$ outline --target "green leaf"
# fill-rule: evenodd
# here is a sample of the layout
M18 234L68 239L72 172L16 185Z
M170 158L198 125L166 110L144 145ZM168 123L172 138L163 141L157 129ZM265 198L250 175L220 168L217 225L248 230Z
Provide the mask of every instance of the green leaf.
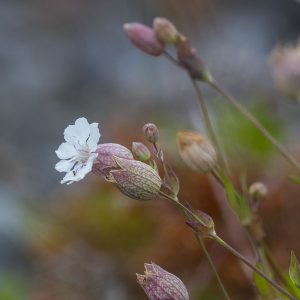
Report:
M289 274L290 278L296 287L300 289L300 266L298 261L293 251L291 253L291 258L289 270Z
M300 177L294 176L290 175L292 176L289 176L289 179L296 184L300 185Z
M228 200L231 206L237 214L243 224L248 224L250 220L250 211L249 206L247 201L241 194L236 191L233 185L229 179L225 177L224 180L224 188L225 188Z
M260 294L263 298L264 299L274 299L274 293L269 283L258 274L255 271L253 274L255 284ZM264 271L261 265L262 264L257 263L256 266L259 269L263 271Z

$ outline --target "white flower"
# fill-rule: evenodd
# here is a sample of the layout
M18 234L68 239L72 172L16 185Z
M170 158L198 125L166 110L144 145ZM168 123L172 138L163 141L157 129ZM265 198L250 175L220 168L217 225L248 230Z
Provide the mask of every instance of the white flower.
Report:
M64 132L64 138L66 142L62 143L56 151L55 151L57 155L61 160L56 164L55 169L60 172L66 172L66 174L61 182L69 184L82 179L92 170L93 162L97 157L97 153L95 153L100 136L98 127L98 123L89 124L86 118L80 118L75 121L75 125L69 125Z

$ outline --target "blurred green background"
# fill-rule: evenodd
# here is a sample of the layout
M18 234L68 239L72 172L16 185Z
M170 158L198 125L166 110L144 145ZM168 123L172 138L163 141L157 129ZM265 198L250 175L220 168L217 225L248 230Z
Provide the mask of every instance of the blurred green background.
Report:
M159 16L167 17L189 37L218 80L243 102L300 160L299 129L299 105L290 102L275 91L269 64L269 54L277 44L297 42L300 31L300 4L291 0L197 0L166 0L162 1L130 0L43 0L37 1L1 0L0 8L0 300L79 300L83 299L124 300L146 299L141 288L136 284L135 273L143 273L143 263L153 261L180 277L188 287L192 299L222 299L214 278L181 214L162 200L140 202L126 198L112 186L93 174L70 186L60 186L61 175L53 169L57 159L54 151L63 140L63 129L83 115L91 122L99 122L102 142L117 142L131 149L131 141L142 141L142 125L148 121L158 124L161 135L160 145L164 149L166 159L175 169L181 182L180 197L213 216L219 233L249 258L253 255L245 234L227 205L223 191L210 176L199 175L187 169L182 163L177 153L175 141L176 132L180 130L204 130L195 94L186 74L172 65L166 59L147 56L134 48L124 35L122 27L125 22L139 21L151 25L153 18ZM204 87L205 96L238 185L241 172L246 170L249 183L260 180L266 183L270 192L260 210L269 245L281 268L287 270L291 248L300 255L299 228L300 190L286 178L295 172L278 154L267 141L212 90ZM252 275L250 271L217 246L208 241L208 248L233 299L259 299L251 283Z

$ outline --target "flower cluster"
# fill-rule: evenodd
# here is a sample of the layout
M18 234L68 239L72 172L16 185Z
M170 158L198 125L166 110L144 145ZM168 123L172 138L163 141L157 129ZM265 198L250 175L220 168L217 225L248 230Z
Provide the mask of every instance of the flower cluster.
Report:
M149 200L155 197L159 193L162 183L162 181L157 171L147 163L142 162L150 160L151 153L143 143L133 143L133 150L138 159L143 161L135 160L131 151L122 145L111 143L98 144L100 136L98 128L98 123L89 124L85 118L80 118L76 120L74 125L70 125L65 129L64 134L65 142L60 145L56 152L57 156L61 159L54 167L60 172L67 172L61 183L69 184L82 179L91 171L95 174L103 177L107 180L115 184L122 193L134 199L143 200Z

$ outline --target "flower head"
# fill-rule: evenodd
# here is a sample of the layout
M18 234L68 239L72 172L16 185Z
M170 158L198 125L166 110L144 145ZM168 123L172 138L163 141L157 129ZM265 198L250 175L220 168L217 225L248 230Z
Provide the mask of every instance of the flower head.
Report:
M182 158L186 165L195 171L203 173L209 172L216 167L217 163L217 155L216 151L210 141L203 136L197 133L191 132L179 132L177 135L177 143L179 152Z
M179 278L163 269L159 266L154 263L149 264L144 264L145 268L145 275L137 274L137 281L141 286L150 300L188 300L189 298L188 292L184 284Z
M60 172L66 172L66 174L60 183L65 183L69 184L82 179L92 170L93 163L99 154L95 153L100 136L98 127L98 123L89 124L86 118L80 118L76 120L74 125L70 125L65 129L64 134L65 142L60 145L56 152L57 156L61 160L56 164L55 169Z
M279 91L292 100L300 101L300 40L295 47L278 47L273 50L271 54L270 61L272 68L273 77L277 88Z
M173 23L172 23L167 19L158 17L154 19L153 24L153 29L156 34L157 38L163 43L170 44L176 44L178 37L179 34L176 28Z
M164 51L165 46L162 42L158 40L152 28L140 23L128 23L123 25L123 27L126 34L132 43L138 48L144 52L148 54L153 56L157 56L161 55Z

